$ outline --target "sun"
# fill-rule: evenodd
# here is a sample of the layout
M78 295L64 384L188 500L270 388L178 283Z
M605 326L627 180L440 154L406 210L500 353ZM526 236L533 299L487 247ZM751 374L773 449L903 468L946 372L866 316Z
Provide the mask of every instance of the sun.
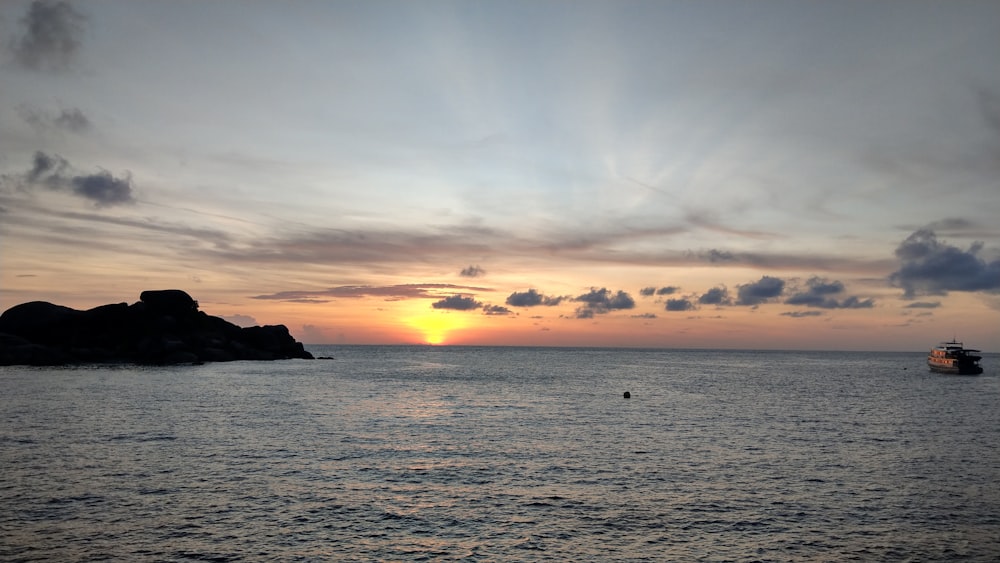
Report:
M426 312L404 319L405 323L422 334L425 342L434 345L445 344L449 333L467 327L467 320L460 315L443 312Z

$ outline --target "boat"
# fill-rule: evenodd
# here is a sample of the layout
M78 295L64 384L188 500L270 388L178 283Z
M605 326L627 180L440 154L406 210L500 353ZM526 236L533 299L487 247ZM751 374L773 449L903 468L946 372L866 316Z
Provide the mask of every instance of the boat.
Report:
M931 371L940 373L964 375L975 375L983 373L983 369L979 364L981 357L978 350L964 348L963 343L953 340L949 342L943 342L931 350L926 361Z

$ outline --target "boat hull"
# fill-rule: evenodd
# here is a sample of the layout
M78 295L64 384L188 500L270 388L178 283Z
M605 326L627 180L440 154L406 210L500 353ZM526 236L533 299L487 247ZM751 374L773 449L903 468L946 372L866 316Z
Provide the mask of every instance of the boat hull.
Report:
M978 375L983 373L983 368L978 365L956 366L953 365L949 366L937 365L928 361L929 370L933 372L945 374L960 375Z

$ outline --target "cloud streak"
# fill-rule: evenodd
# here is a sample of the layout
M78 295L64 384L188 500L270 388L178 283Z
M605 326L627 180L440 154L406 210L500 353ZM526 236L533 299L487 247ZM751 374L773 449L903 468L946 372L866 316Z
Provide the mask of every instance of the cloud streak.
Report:
M292 290L254 296L253 299L299 302L324 302L335 298L356 299L370 297L382 298L388 300L441 298L443 293L452 293L456 291L465 291L488 292L493 291L488 288L439 283L429 283L425 284L404 284L384 286L360 285L348 285L333 287L321 290Z

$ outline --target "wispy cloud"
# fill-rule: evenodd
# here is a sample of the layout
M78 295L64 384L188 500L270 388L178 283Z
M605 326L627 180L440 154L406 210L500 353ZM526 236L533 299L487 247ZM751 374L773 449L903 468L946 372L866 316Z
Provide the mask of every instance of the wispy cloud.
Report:
M790 311L779 313L783 316L786 316L794 318L804 318L822 316L824 313L820 311Z
M486 271L477 265L471 265L461 270L460 276L465 277L479 277L485 275Z
M941 303L936 301L932 302L923 302L920 301L907 304L904 308L913 309L930 309L939 308L941 305Z
M92 128L91 120L78 108L64 108L54 115L47 111L40 109L28 104L22 104L16 107L18 113L24 121L40 132L59 131L66 131L78 134L88 133Z
M12 43L11 48L15 60L22 68L33 70L63 71L71 67L80 51L85 30L86 18L67 1L52 2L45 0L35 0L29 6L28 11L21 19L20 36Z
M389 300L441 298L443 293L453 293L457 291L486 292L493 291L488 288L439 283L428 283L426 284L404 284L385 286L359 285L350 285L340 286L319 290L292 290L254 296L253 299L286 301L323 300L338 298L355 299L367 297L375 297Z
M483 314L486 315L501 316L514 314L512 310L511 310L506 307L498 305L483 305Z

